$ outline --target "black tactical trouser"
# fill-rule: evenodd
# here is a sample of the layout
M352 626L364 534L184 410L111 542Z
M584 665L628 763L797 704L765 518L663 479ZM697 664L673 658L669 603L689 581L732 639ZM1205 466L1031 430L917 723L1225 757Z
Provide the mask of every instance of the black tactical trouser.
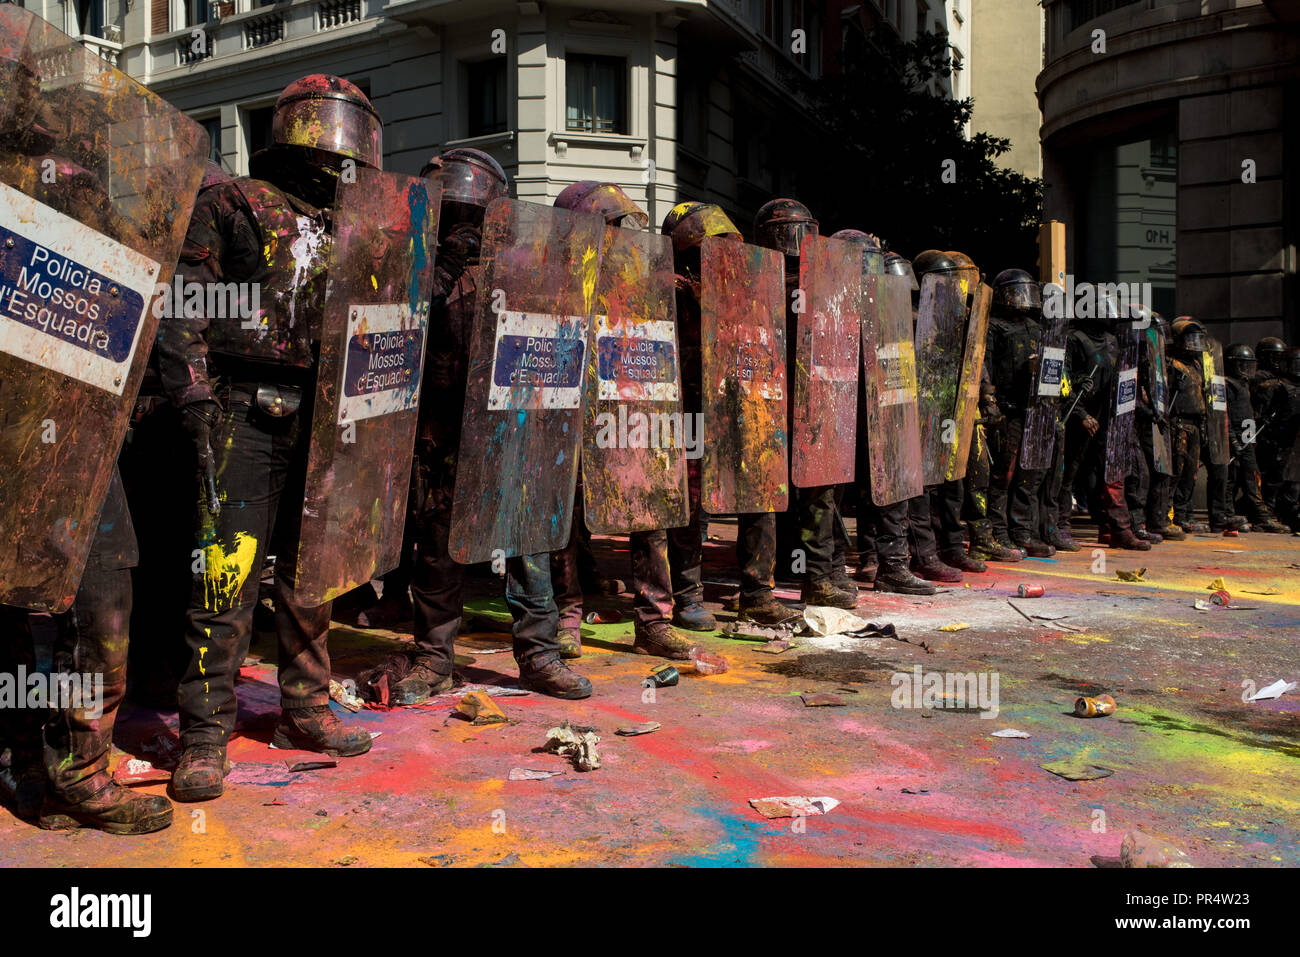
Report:
M108 766L116 714L125 691L132 594L130 568L137 562L136 541L120 478L113 475L86 566L71 608L54 618L56 633L51 672L69 677L68 690L81 692L67 701L51 701L52 708L0 708L0 750L11 747L14 765L30 765L42 760L51 787L62 799L76 803L92 796L111 784ZM19 664L30 675L38 671L28 612L7 606L0 608L0 671L16 677ZM50 682L50 694L60 694L57 683Z
M925 488L922 495L908 500L908 522L912 557L923 562L938 557L941 551L965 549L964 528L961 521L961 511L963 503L963 483L959 480Z
M1173 507L1174 521L1181 526L1193 521L1193 499L1196 476L1200 460L1200 444L1202 428L1202 420L1175 416L1171 421L1171 457L1174 471L1173 482Z
M1230 502L1230 485L1229 466L1225 464L1213 464L1210 460L1210 450L1208 441L1202 435L1200 453L1207 471L1206 491L1207 497L1207 509L1211 526L1217 529L1224 527L1231 513Z
M859 558L861 564L868 566L874 564L879 566L907 564L909 557L908 532L908 503L906 499L883 507L860 499L857 519Z
M413 505L416 516L416 553L411 590L414 609L414 640L417 656L439 675L451 675L454 663L454 644L463 620L462 592L465 567L450 558L449 544L456 471L455 459L458 442L452 441L440 447L424 441L417 443ZM519 667L539 667L559 657L558 610L551 588L549 552L506 558L506 601L513 618L513 652Z
M811 583L828 580L835 570L836 533L835 526L837 518L836 485L796 489L794 509L798 522L799 547L803 552L805 570L802 578ZM840 568L844 564L841 557Z
M199 543L203 551L203 569L195 575L185 634L190 656L178 690L182 744L187 747L199 744L226 745L235 728L237 709L235 679L249 645L265 555L275 554L274 584L275 626L279 648L278 671L282 709L328 706L330 666L326 643L332 603L311 607L295 602L293 593L301 512L304 498L311 415L311 391L304 392L302 407L294 416L270 417L256 405L256 384L238 383L230 388L225 410L211 436L221 511L214 520L199 502Z
M1065 464L1065 427L1058 419L1054 434L1052 459L1040 488L1039 505L1040 536L1046 541L1060 526L1060 503Z
M198 493L197 473L186 452L190 442L180 423L180 410L164 400L142 398L121 455L121 474L134 522L140 558L132 573L133 597L131 617L130 680L134 693L148 699L173 695L190 656L182 636L184 632L192 582L190 570L195 539L194 506Z
M992 472L989 493L989 514L995 538L999 540L1008 539L1015 545L1041 539L1039 508L1040 491L1047 474L1046 470L1020 468L1020 452L1023 439L1024 419L1008 415L1000 428L989 435Z
M989 522L989 506L988 495L992 473L988 439L989 427L980 421L973 426L963 487L963 496L961 517L973 523L980 524Z
M1229 502L1231 506L1239 504L1240 512L1252 522L1262 522L1270 519L1274 516L1263 498L1260 475L1257 463L1255 445L1251 443L1242 446L1230 465L1230 485Z
M737 562L739 567L742 604L750 604L770 598L774 585L774 576L776 557L776 515L771 512L758 513L745 513L737 516Z
M1152 421L1140 413L1133 418L1134 438L1137 454L1133 457L1131 471L1124 477L1123 484L1125 500L1133 527L1137 528L1148 524L1147 512L1153 484L1157 477L1154 472L1151 435ZM1155 526L1152 530L1158 532L1161 526Z
M1170 495L1172 484L1172 477L1159 471L1156 465L1154 449L1154 423L1139 421L1135 426L1137 442L1142 454L1142 460L1145 467L1145 492L1133 506L1133 520L1135 524L1144 523L1149 530L1159 532L1171 523L1170 510ZM1171 442L1168 426L1162 428L1166 443Z
M689 518L687 525L679 528L631 533L629 542L635 595L634 610L636 622L642 626L671 620L675 606L682 607L703 602L702 571L702 518L700 485L701 471L699 459L687 459Z
M580 465L575 492L570 535L565 547L550 554L551 583L558 609L558 628L563 629L579 629L582 620L584 592L599 579L598 569L591 547L591 534L585 523L583 482Z

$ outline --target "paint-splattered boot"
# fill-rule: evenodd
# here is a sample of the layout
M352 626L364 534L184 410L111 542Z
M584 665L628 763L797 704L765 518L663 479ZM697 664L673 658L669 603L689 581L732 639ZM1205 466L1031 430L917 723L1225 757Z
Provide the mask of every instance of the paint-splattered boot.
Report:
M1174 541L1184 541L1186 538L1186 534L1182 528L1175 524L1171 523L1160 529L1160 533L1165 540Z
M209 744L200 744L186 747L173 773L170 785L172 797L179 801L192 802L215 799L224 792L224 777L232 770L223 746Z
M1052 526L1044 537L1045 542L1059 551L1068 552L1079 552L1082 546L1072 537L1070 530Z
M874 583L879 572L880 566L877 560L866 561L859 565L855 576L861 581L870 584Z
M557 639L561 657L570 660L583 657L580 628L576 627L565 627L558 630Z
M815 581L805 580L801 592L801 601L806 605L831 607L849 610L855 609L857 604L856 587L852 593L842 590L836 586L830 578Z
M362 727L345 725L327 705L314 707L287 709L283 711L272 737L272 745L278 749L314 751L341 757L355 756L368 752L372 744L370 733Z
M856 602L859 590L857 585L849 574L847 569L844 565L840 565L832 572L831 579L832 584L837 588L848 593L853 596Z
M1110 547L1131 550L1147 551L1151 549L1151 544L1137 537L1131 529L1119 529L1112 532L1108 543Z
M916 575L931 582L952 583L958 583L962 581L962 574L959 570L948 565L941 561L938 555L921 558L913 558L910 567L912 572Z
M1013 539L1013 545L1027 556L1037 558L1050 558L1054 556L1057 550L1052 544L1036 539L1017 540Z
M717 619L699 602L692 602L676 609L673 616L673 624L691 631L702 632L708 632L717 630L719 626Z
M583 699L592 695L592 686L589 680L573 671L558 656L538 662L520 665L520 686L528 690L535 691L553 697L569 700Z
M450 691L454 683L454 677L449 674L444 675L435 670L429 660L417 658L406 675L393 684L390 699L393 706L411 706L425 703L434 696Z
M903 562L887 562L879 566L873 582L873 590L882 592L917 595L933 595L937 593L937 587L912 573Z
M63 830L87 827L118 835L146 834L162 830L171 825L173 818L173 807L165 797L137 794L111 780L104 789L84 800L74 802L65 800L55 793L47 795L38 820L38 827L48 830Z
M1260 520L1252 523L1252 529L1260 532L1280 534L1290 534L1291 530L1288 526L1278 521L1269 515Z
M965 549L955 549L941 553L941 560L946 564L962 572L983 573L987 571L987 566L984 561L967 553Z
M666 622L654 622L644 626L638 622L635 628L635 636L632 648L638 654L657 656L672 660L690 660L692 651L698 647L689 637Z
M755 601L746 602L741 596L738 616L739 620L768 625L782 625L802 620L802 613L778 601L770 593Z

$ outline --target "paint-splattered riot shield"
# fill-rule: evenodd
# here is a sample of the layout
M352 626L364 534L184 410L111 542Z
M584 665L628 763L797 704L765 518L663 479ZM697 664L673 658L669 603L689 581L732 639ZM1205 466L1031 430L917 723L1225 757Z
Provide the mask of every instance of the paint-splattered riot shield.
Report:
M1147 374L1146 388L1153 412L1152 433L1153 464L1157 472L1164 475L1173 475L1172 457L1166 429L1161 423L1167 420L1169 401L1164 332L1153 323L1141 330L1142 340L1141 345L1145 349Z
M428 324L434 246L436 241L439 194L422 179L358 167L354 181L339 183L333 217L333 234L297 561L296 600L306 605L319 605L397 566L400 560Z
M881 254L864 250L861 334L867 435L863 437L867 445L873 503L883 507L920 495L923 490L921 445L917 406L917 375L909 277L884 274Z
M927 487L962 478L965 473L970 440L979 399L979 386L992 290L982 283L970 290L968 280L957 275L929 273L922 279L915 335L918 376L918 410L921 435L923 480Z
M590 531L607 534L680 527L690 520L686 470L686 448L697 444L697 423L685 418L676 330L676 310L672 246L668 237L632 229L607 227L587 364L582 460L585 521Z
M38 16L16 5L0 5L0 541L0 602L50 612L66 611L77 591L140 385L168 288L207 156L207 138L197 124Z
M483 281L479 288L452 513L449 552L453 559L464 564L561 549L569 538L581 440L586 350L606 228L603 217L503 198L490 205L483 226L482 257Z
M802 243L800 265L801 312L796 313L792 419L791 482L802 488L852 482L855 474L857 401L863 272L862 251L856 244L820 236L807 236Z
M1215 465L1226 465L1230 459L1229 425L1225 371L1222 344L1216 339L1208 337L1208 348L1202 355L1202 364L1206 412L1206 431L1209 462Z
M1052 318L1044 317L1039 352L1031 361L1031 378L1025 416L1020 454L1020 467L1029 470L1039 470L1051 468L1057 422L1064 378L1065 348L1068 321L1063 314Z
M1127 322L1115 326L1118 351L1112 388L1111 413L1106 429L1105 483L1112 484L1123 479L1135 469L1135 457L1138 453L1134 430L1138 391L1138 376L1139 338L1143 333Z
M786 350L784 265L781 253L727 238L705 237L701 249L702 390L705 448L702 463L702 498L704 511L717 514L783 511L788 504Z

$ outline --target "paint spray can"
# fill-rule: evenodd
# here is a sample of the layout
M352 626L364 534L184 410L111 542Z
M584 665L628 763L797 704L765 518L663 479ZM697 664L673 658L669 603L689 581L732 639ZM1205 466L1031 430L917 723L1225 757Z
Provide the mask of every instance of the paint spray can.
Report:
M651 673L643 682L643 687L672 687L678 684L680 676L676 668L670 665L664 665L654 669Z
M1112 715L1116 707L1116 703L1113 697L1107 694L1094 697L1081 696L1075 700L1075 714L1081 717L1089 718Z
M1230 594L1225 590L1218 590L1211 595L1211 600L1213 604L1223 607L1229 606L1230 600Z
M1044 586L1037 584L1020 584L1018 587L1018 596L1022 598L1035 598L1044 596Z

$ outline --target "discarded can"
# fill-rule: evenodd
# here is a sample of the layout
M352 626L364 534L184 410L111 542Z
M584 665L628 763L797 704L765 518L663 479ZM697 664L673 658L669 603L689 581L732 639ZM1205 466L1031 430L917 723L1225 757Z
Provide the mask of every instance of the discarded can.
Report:
M1075 712L1078 716L1088 718L1111 715L1115 711L1116 703L1113 697L1107 694L1094 697L1088 697L1082 696L1077 698L1075 704Z
M1044 586L1036 584L1020 584L1018 587L1018 596L1022 598L1041 597L1044 595Z
M584 621L589 624L601 624L618 623L623 621L623 616L621 612L616 609L611 610L595 611L590 612L585 616Z
M1216 605L1223 607L1229 606L1230 600L1230 594L1225 590L1218 590L1212 594L1211 601Z
M659 687L672 687L678 684L680 676L676 668L670 665L664 665L653 670L642 686Z

